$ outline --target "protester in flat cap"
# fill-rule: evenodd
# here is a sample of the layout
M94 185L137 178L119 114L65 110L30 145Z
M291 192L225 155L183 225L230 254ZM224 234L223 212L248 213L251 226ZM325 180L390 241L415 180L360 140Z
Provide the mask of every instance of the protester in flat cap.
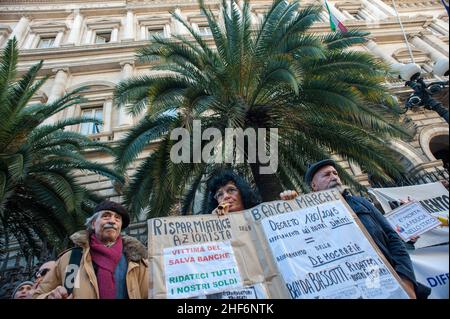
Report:
M94 213L86 222L87 230L76 232L70 237L76 247L62 253L56 262L55 266L46 276L34 293L32 298L63 299L148 299L148 270L147 251L144 245L134 238L127 236L121 236L120 232L128 226L130 219L126 209L120 204L109 201L104 201L95 207Z
M11 299L30 299L32 298L33 288L34 283L31 281L24 281L17 285L13 292L11 296Z
M378 247L400 277L411 296L422 299L426 299L431 292L431 289L417 282L414 273L412 263L403 241L389 224L381 212L369 201L365 198L360 196L353 196L348 189L344 189L336 168L336 163L330 159L326 159L310 165L305 175L305 181L311 188L313 192L321 191L337 187L348 204L357 215ZM282 196L283 200L292 199L292 196Z

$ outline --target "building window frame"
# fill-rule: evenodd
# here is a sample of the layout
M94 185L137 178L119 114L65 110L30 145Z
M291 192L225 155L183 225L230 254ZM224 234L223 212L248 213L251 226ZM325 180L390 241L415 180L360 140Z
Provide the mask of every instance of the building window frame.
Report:
M158 35L168 39L171 35L170 22L170 15L163 15L161 16L137 16L138 31L140 29L140 40L148 41L152 39L155 31L157 36Z
M112 31L114 30L96 30L94 34L93 39L94 44L102 44L111 43L112 37ZM105 40L103 43L102 40Z
M96 106L83 107L81 110L81 117L86 118L93 118L98 119L104 122L104 109L103 105L94 105ZM81 123L79 128L79 132L84 135L87 136L102 134L104 130L104 126L102 123L101 125L89 122L90 123Z
M85 45L98 44L96 45L103 44L114 43L119 41L119 32L121 23L120 18L113 18L109 19L95 19L87 20L86 25L86 29L83 35L84 43ZM97 42L97 36L101 34L106 34L109 33L109 41L102 43Z
M41 22L32 24L26 37L23 46L24 49L50 49L55 48L60 46L63 41L64 36L67 34L68 26L63 22L56 21L58 22L44 23ZM49 46L41 47L41 41L44 39L49 39L53 37L53 43Z
M56 37L56 35L53 35L49 36L39 36L39 39L36 48L40 49L44 49L53 48L55 43Z

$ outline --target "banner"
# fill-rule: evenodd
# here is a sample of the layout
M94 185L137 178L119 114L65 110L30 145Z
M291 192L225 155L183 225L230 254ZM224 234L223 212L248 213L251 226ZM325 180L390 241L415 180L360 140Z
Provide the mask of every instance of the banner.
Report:
M417 237L430 230L441 225L441 222L426 211L419 202L412 202L411 203L405 204L399 207L387 214L385 216L391 226L406 243L413 238Z
M148 221L149 233L149 298L200 298L237 299L260 298L292 298L296 299L313 298L408 298L400 279L380 251L364 227L336 189L297 197L295 200L264 203L243 212L234 212L224 216L206 215L155 218Z
M384 188L377 188L369 189L369 192L375 197L382 207L385 213L389 213L393 209L397 208L400 204L400 200L405 200L409 197L413 200L420 202L427 212L441 220L448 220L449 214L449 193L445 187L439 182L426 184L402 187ZM429 231L421 236L415 244L416 248L426 247L449 242L449 228L447 223L447 226L440 226Z
M442 245L438 246L423 248L410 251L410 255L413 265L416 277L418 281L432 288L432 291L428 299L449 299L449 245Z
M259 255L261 264L267 269L275 269L279 272L276 277L266 278L267 285L270 289L272 281L283 282L291 299L327 298L325 299L344 298L400 299L409 297L399 282L401 280L387 261L350 207L336 190L329 190L300 196L291 201L280 201L265 203L246 211L245 215L253 231L255 245L260 247L266 253Z

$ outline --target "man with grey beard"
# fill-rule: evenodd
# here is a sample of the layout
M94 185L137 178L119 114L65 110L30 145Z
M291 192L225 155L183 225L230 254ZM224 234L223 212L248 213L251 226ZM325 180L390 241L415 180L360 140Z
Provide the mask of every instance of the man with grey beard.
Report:
M404 285L404 287L413 298L426 299L430 293L431 289L417 282L414 273L412 263L404 243L398 235L393 229L383 215L373 204L363 197L352 195L349 190L344 187L336 169L336 163L330 159L326 159L310 165L305 175L305 181L311 188L315 192L336 188L340 191L345 200L356 214L378 247L400 277ZM279 195L282 199L287 200L295 198L296 193L292 194L292 191L286 191Z
M120 235L122 229L126 228L130 221L129 215L124 207L116 202L104 201L95 207L93 216L89 217L86 222L87 230L77 232L70 237L76 247L62 253L56 262L55 266L48 273L33 294L33 298L46 299L144 299L148 298L147 250L144 245L132 237Z

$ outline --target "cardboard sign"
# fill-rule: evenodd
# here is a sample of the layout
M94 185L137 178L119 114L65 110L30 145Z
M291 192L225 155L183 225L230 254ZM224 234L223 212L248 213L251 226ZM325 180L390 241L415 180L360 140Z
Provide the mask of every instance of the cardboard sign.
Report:
M219 298L221 292L238 290L257 284L264 285L263 270L259 264L257 254L250 235L250 229L242 213L234 213L226 216L204 215L157 218L148 220L149 275L149 298L205 298L211 295L215 298Z
M414 237L417 237L432 229L441 225L441 222L436 218L431 215L424 209L420 203L412 202L407 204L403 205L386 215L385 216L392 227L406 243Z
M314 298L408 298L407 294L400 283L400 279L380 251L354 213L336 190L331 190L300 196L293 201L264 203L246 212L246 216L252 228L255 228L256 243L260 243L260 249L266 253L261 256L261 262L267 269L276 268L280 277L266 278L268 287L272 287L271 282L284 284L287 298L299 299Z
M150 298L230 298L234 299L261 298L407 298L399 279L349 206L335 189L301 196L291 201L276 201L261 204L246 211L230 213L225 216L205 215L156 218L149 220L149 250Z

